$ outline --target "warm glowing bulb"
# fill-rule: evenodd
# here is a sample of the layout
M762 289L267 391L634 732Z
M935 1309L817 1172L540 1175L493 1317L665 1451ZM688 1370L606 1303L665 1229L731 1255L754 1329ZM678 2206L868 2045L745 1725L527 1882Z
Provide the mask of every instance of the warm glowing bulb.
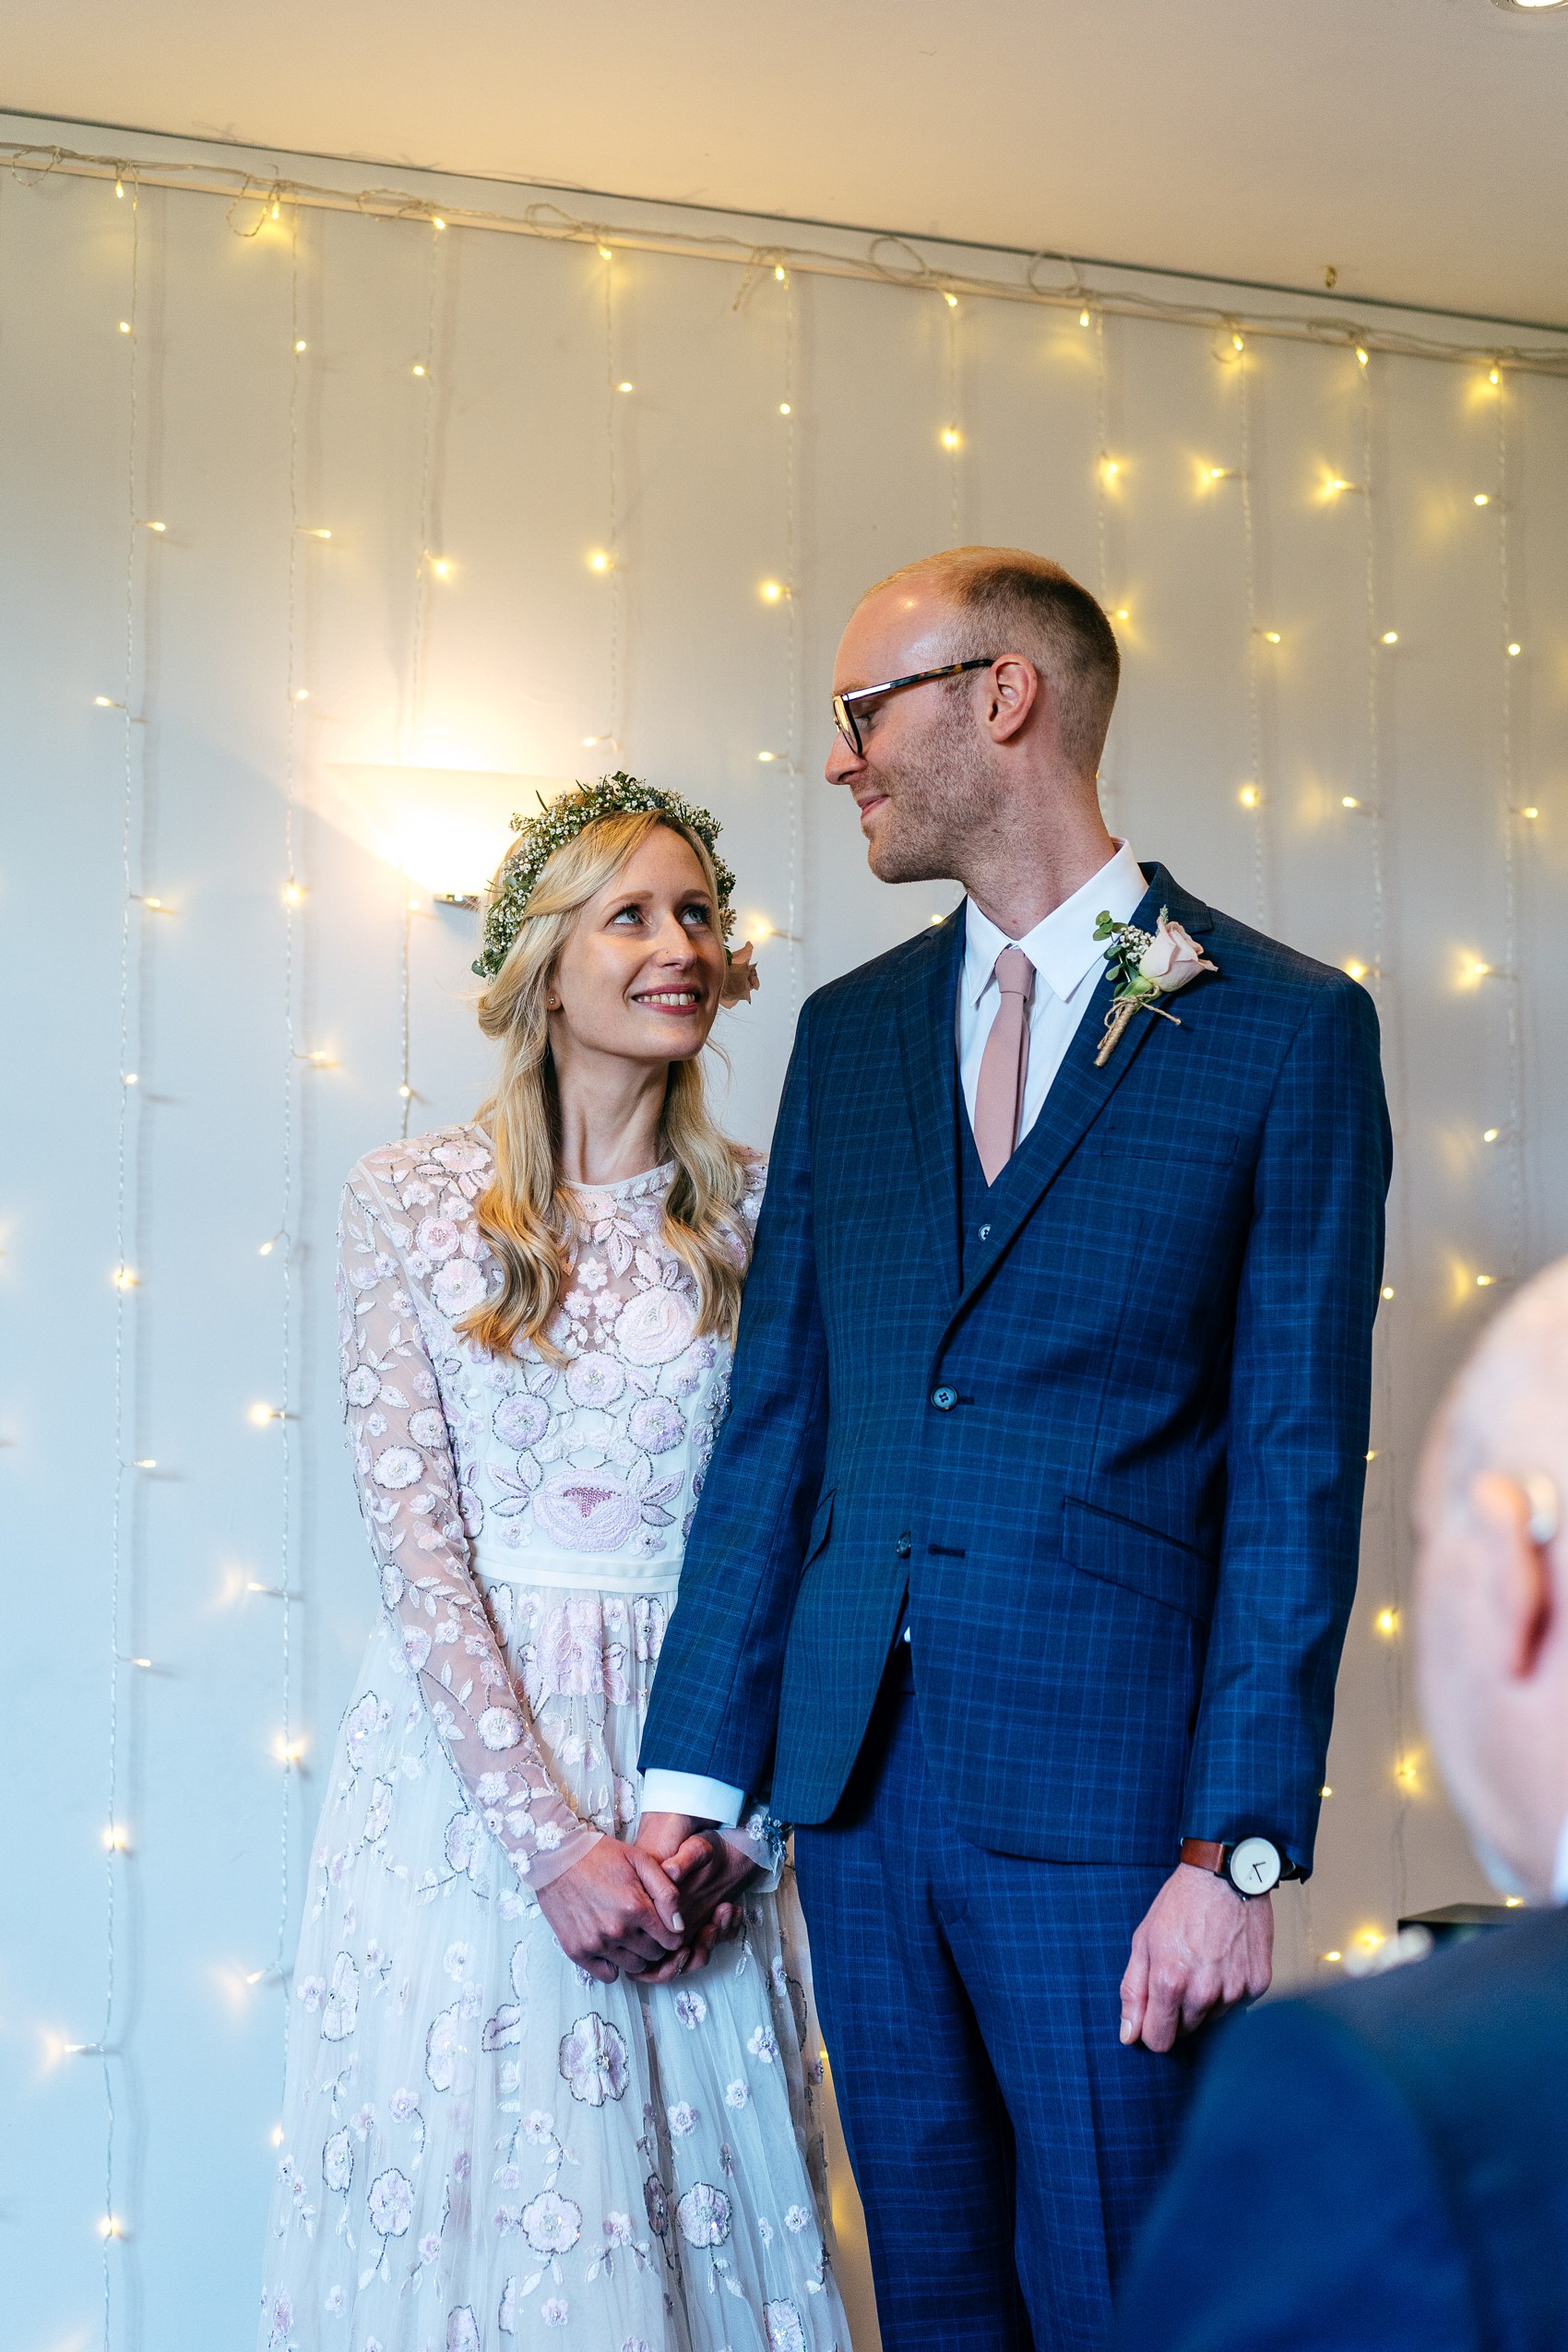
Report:
M940 437L942 446L950 451L956 450L960 446L961 436L959 431L955 427L949 426L943 429Z
M1525 1897L1518 1895L1504 1896L1504 1907L1523 1907L1525 1903Z
M612 248L600 243L598 249L600 257L607 262L612 260Z
M296 339L293 347L296 354L303 354L308 348L306 340L303 339Z
M1359 1930L1354 1940L1358 1944L1370 1951L1378 1949L1387 1940L1383 1931L1374 1927L1368 1927Z
M1106 457L1102 461L1102 469L1107 481L1113 481L1121 470L1120 461Z
M944 299L951 309L956 309L957 305L957 296L950 291L944 291Z
M288 1740L280 1731L273 1740L271 1752L275 1759L281 1764L293 1764L302 1761L306 1752L306 1742L302 1739Z
M159 520L152 520L148 522L146 526L151 532L160 535L167 531L167 526L165 522Z
M1321 1798L1325 1799L1332 1798L1334 1792L1332 1786L1324 1784L1321 1788L1320 1793Z
M1521 807L1518 812L1521 817L1526 820L1535 820L1538 818L1539 811L1538 806L1533 804Z
M122 320L118 322L119 331L124 335L129 335L132 331L131 322L125 320Z
M126 1086L137 1086L139 1082L139 1073L134 1071L124 1074L123 1084Z
M1130 610L1126 605L1113 609L1112 618L1124 623L1130 619Z
M939 926L945 919L941 913L932 913L929 919L929 925L932 927Z
M759 764L771 764L776 760L777 754L770 750L762 750L756 755Z
M413 1091L410 1086L405 1083L399 1086L398 1092L400 1098L405 1100L411 1100Z
M783 599L786 592L782 584L776 580L768 579L761 583L760 593L763 600L770 603L776 603Z
M252 1425L263 1429L280 1417L277 1408L267 1403L255 1403L249 1408L247 1418Z
M1381 1290L1381 1298L1385 1301L1392 1301L1396 1295L1395 1288L1390 1285L1384 1285Z
M280 218L280 208L279 202L275 200L272 204L270 209L270 218L275 221Z
M1338 493L1349 490L1353 485L1345 478L1336 477L1331 479L1328 487L1332 493Z
M309 698L309 689L300 688L295 691L293 698L297 704Z
M99 2236L105 2240L124 2239L125 2227L120 2218L111 2214L101 2217L98 2224Z
M1479 507L1484 507L1490 504L1490 497L1488 493L1479 493L1474 494L1474 504Z
M774 274L777 281L782 283L787 281L787 271L782 264L776 265Z
M1483 1131L1481 1140L1486 1144L1490 1145L1498 1140L1501 1131L1495 1126Z
M1080 312L1078 323L1081 328L1087 328L1091 322L1091 314L1087 308Z
M1277 646L1281 643L1281 633L1275 630L1266 630L1262 633L1266 642Z
M304 534L324 541L331 540L332 535L331 528L312 527L305 529Z
M282 887L281 896L283 903L291 908L297 907L303 903L306 895L304 888L295 882L289 882Z
M1478 981L1490 974L1491 968L1488 962L1479 959L1472 959L1468 968L1468 976L1473 980Z
M155 1471L158 1466L156 1458L152 1457L141 1457L135 1460L133 1466L140 1470L148 1472Z
M588 567L596 573L602 574L608 572L612 567L612 559L609 553L603 551L595 551L590 552L588 558Z
M129 1842L128 1832L123 1824L111 1822L102 1832L102 1843L108 1851L125 1851L128 1849Z
M125 193L123 181L116 179L114 192L117 199L123 199Z
M1476 1287L1480 1288L1492 1287L1496 1278L1489 1274L1478 1274L1475 1278Z
M1250 810L1257 808L1261 802L1261 795L1257 787L1251 783L1241 786L1238 796L1241 805Z
M269 1240L259 1246L258 1254L265 1258L272 1253L276 1245L275 1238Z
M1348 975L1358 983L1366 977L1368 967L1359 959L1351 958L1347 960L1344 968Z
M1244 340L1241 333L1233 333L1231 339L1233 350L1239 353L1244 350Z
M1518 642L1510 642L1506 649L1509 657L1516 657L1521 654L1522 647Z
M778 412L781 416L789 416L792 413L791 403L788 401L779 402Z
M1364 368L1369 364L1369 353L1365 348L1358 346L1356 350L1356 357L1359 364Z
M1398 1621L1397 1612L1392 1608L1385 1608L1377 1612L1374 1621L1378 1632L1385 1637L1392 1637L1397 1630Z
M1378 1449L1371 1448L1366 1451L1365 1459L1369 1465L1378 1457Z
M1350 795L1343 795L1341 802L1341 806L1348 810L1358 810L1361 804L1357 797Z
M440 558L432 558L431 567L435 578L445 579L450 576L452 566L449 559Z
M1384 646L1395 646L1398 641L1398 631L1390 629L1383 634L1381 641Z
M270 2144L275 2147L281 2147L283 2140L283 2128L282 2123L276 2124L268 2136Z
M116 707L120 707L113 699L101 695L94 696L94 706L102 708Z
M628 379L620 382L617 388L623 394L631 394L635 388L633 381Z
M1494 367L1489 373L1489 383L1494 386L1500 386L1501 375L1498 368Z
M139 1277L136 1271L128 1265L122 1265L115 1268L113 1278L115 1287L123 1291L127 1291L138 1286Z
M412 373L415 377L422 378L428 374L424 364L416 362L412 367Z
M432 215L432 227L438 232L442 232L445 230L447 223L443 217Z
M1342 1954L1337 1950L1332 1950L1322 1954L1325 1963L1337 1964L1342 1961Z
M1401 1785L1407 1787L1413 1787L1416 1783L1418 1776L1418 1767L1414 1759L1402 1759L1396 1762L1395 1769L1395 1776Z

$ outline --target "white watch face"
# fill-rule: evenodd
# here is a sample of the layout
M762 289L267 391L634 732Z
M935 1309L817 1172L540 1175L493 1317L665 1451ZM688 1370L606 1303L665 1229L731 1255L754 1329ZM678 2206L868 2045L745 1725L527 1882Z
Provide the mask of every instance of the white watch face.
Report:
M1279 1882L1282 1859L1271 1840L1259 1836L1251 1836L1238 1843L1232 1851L1229 1865L1229 1874L1234 1886L1246 1896L1266 1894Z

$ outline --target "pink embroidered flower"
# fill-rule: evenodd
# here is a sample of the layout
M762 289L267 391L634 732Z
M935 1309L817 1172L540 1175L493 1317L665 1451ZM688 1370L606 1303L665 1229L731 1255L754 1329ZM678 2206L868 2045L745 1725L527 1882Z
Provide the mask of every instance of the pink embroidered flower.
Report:
M505 1444L521 1450L533 1446L544 1433L549 1420L548 1408L536 1397L528 1394L516 1394L506 1397L495 1408L492 1425L495 1434Z
M1180 923L1172 922L1162 913L1158 920L1155 938L1140 957L1137 968L1141 979L1154 981L1160 994L1177 992L1201 972L1218 969L1205 955Z
M692 1306L675 1291L660 1288L641 1291L625 1304L614 1326L615 1343L627 1360L641 1367L668 1363L683 1354L693 1339L695 1319Z
M476 1728L482 1745L493 1752L509 1749L517 1745L520 1735L520 1727L517 1715L509 1709L498 1707L485 1709L479 1717Z
M441 1263L453 1256L460 1247L462 1235L460 1227L452 1219L440 1217L430 1217L422 1220L415 1232L415 1244L420 1253L432 1261Z
M416 1445L426 1450L438 1449L443 1445L445 1436L445 1423L441 1411L432 1408L415 1411L409 1420L409 1434Z
M565 1372L567 1392L577 1405L589 1409L602 1409L613 1404L625 1387L625 1375L621 1366L609 1355L589 1351L576 1359Z
M454 1173L474 1172L489 1165L489 1155L483 1148L469 1145L445 1143L435 1147L431 1157L442 1167Z
M422 1476L423 1467L420 1455L410 1448L397 1445L385 1448L376 1455L373 1475L377 1485L390 1491L403 1491Z
M639 1402L632 1410L628 1424L631 1436L636 1444L652 1455L668 1452L681 1442L686 1431L682 1414L674 1405L663 1397L651 1397Z
M698 2181L680 2199L676 2211L682 2234L693 2247L710 2248L723 2243L730 2234L731 2215L731 2201L721 2191L708 2183Z
M522 2209L522 2229L529 2243L539 2254L562 2254L571 2250L581 2234L582 2215L580 2207L553 2190L541 2192Z
M617 2027L592 2012L578 2020L559 2043L559 2072L576 2101L596 2108L624 2096L631 2074L625 2041Z
M400 2237L407 2232L411 2220L412 2193L410 2182L402 2172L394 2168L383 2172L372 2184L367 2203L368 2216L373 2228L382 2237Z
M448 1320L457 1320L481 1303L487 1293L483 1272L473 1261L465 1257L457 1257L441 1265L432 1281L431 1291L436 1305Z
M325 2142L322 2156L322 2174L326 2185L335 2192L346 2192L351 2183L354 2168L354 2156L350 2132L345 2128L333 2132Z
M350 1372L345 1384L345 1393L350 1405L362 1409L374 1402L379 1393L380 1380L378 1373L370 1366L359 1365Z
M799 2311L790 2300L777 2300L766 2304L763 2314L766 2329L768 2352L805 2352L805 2337Z
M534 1499L535 1524L548 1539L573 1552L608 1552L615 1550L638 1525L641 1513L639 1498L606 1471L581 1472L559 1470L544 1480Z

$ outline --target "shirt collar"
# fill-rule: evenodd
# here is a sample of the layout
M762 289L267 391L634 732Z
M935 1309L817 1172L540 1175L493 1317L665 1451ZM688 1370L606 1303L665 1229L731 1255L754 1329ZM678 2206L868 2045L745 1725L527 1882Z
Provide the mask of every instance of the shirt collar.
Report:
M1103 909L1118 923L1129 922L1148 886L1127 841L1119 839L1115 854L1102 868L1022 938L1014 943L979 908L971 897L966 903L966 943L963 984L968 1003L978 1004L993 978L996 958L1007 944L1018 944L1055 995L1065 1003L1104 955L1104 944L1094 938L1095 924Z

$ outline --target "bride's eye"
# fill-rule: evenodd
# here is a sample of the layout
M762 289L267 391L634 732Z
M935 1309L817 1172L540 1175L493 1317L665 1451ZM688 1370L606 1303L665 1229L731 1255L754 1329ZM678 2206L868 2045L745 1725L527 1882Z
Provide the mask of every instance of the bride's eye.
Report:
M706 900L694 900L686 904L682 909L681 920L688 928L710 928L712 924L712 909Z
M637 922L642 920L643 909L637 902L630 902L615 910L609 919L611 925L619 925L628 921Z

